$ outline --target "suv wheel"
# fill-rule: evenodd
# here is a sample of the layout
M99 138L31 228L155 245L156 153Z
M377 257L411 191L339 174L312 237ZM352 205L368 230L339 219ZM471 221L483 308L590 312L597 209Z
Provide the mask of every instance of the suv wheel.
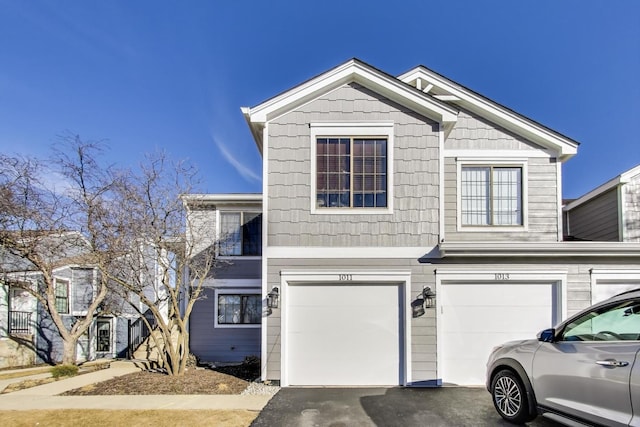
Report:
M530 415L526 391L520 379L512 371L506 370L502 370L497 373L492 380L491 391L493 403L497 411L504 419L513 423L522 424L536 417Z

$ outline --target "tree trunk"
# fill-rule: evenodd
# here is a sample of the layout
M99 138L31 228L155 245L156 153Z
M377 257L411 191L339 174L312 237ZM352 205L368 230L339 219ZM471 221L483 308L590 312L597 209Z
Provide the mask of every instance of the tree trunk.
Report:
M63 355L62 364L71 364L75 365L77 358L77 339L70 338L66 339L63 338Z

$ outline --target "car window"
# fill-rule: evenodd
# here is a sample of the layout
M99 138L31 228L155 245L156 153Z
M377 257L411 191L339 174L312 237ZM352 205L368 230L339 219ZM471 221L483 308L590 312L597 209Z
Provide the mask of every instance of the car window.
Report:
M605 341L640 340L640 302L636 301L627 301L622 303L601 307L596 310L588 312L566 325L561 335L561 340L568 341Z

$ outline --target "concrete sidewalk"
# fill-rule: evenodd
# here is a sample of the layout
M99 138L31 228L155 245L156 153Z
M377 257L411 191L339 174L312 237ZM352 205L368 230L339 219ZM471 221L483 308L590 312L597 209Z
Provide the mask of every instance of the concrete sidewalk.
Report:
M10 393L0 395L0 409L5 410L69 409L142 409L241 409L259 411L268 403L272 396L268 395L131 395L105 396L59 396L61 393L141 370L131 362L113 362L108 369L103 369L42 385ZM36 377L34 374L23 378L7 380L13 382ZM47 377L51 374L40 374L36 376Z

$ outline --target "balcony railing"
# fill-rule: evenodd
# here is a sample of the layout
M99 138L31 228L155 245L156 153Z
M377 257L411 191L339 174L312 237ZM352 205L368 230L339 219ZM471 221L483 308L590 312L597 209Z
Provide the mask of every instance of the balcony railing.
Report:
M31 312L17 311L9 311L9 332L11 335L30 334L31 332Z

